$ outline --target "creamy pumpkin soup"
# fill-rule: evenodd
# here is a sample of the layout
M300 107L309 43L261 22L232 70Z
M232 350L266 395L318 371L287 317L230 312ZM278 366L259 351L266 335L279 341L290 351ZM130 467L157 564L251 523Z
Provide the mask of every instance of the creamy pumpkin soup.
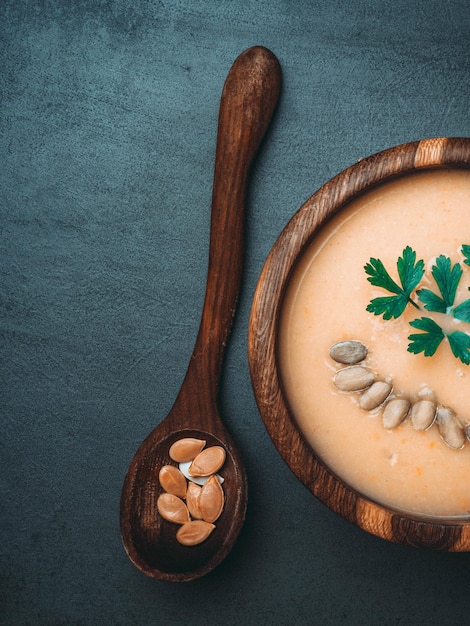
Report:
M454 299L455 306L470 298L470 271L464 251L470 242L470 171L437 169L406 176L381 185L353 201L324 225L300 260L289 283L282 312L279 339L279 362L287 400L300 428L316 453L340 479L369 498L394 509L426 515L470 516L470 441L466 438L465 423L470 423L470 366L465 361L465 337L463 343L463 360L454 355L447 337L442 338L431 357L418 349L416 354L409 351L410 335L420 333L423 328L409 326L424 317L429 318L447 335L457 331L470 336L470 323L452 317L448 308L440 312L428 311L415 295L418 289L427 289L441 297L433 272L439 257L450 258L450 270L458 263L461 271ZM400 284L397 262L408 246L416 255L415 265L422 261L422 277L409 296L420 308L410 303L398 317L389 319L366 310L373 299L394 295L369 281L365 266L373 259L379 259L395 283ZM364 390L348 390L335 383L339 371L351 367L332 358L329 351L337 342L361 343L368 351L354 367L364 367L382 386L379 406L361 400ZM441 410L459 417L463 438L452 447L444 441L436 416ZM431 422L419 431L411 418L411 408L422 399L434 402ZM405 402L394 404L403 414L397 425L384 419L384 410L390 401L397 398ZM363 385L370 389L371 379Z

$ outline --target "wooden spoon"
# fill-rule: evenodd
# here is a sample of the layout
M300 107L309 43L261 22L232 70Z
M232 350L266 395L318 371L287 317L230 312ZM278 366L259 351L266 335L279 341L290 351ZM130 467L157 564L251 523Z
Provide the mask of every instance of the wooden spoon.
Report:
M232 548L244 522L247 500L247 483L245 469L238 452L220 417L217 402L218 388L225 345L231 328L242 276L244 209L249 170L275 110L281 86L281 74L278 59L264 47L254 47L247 50L236 59L228 75L222 92L219 115L212 202L209 260L205 300L198 334L184 381L170 413L149 435L140 446L131 462L123 485L120 507L121 534L124 546L130 559L142 572L151 577L169 581L188 581L206 574L219 564ZM226 461L220 472L224 478L225 506L212 534L201 544L189 547L179 544L175 537L178 526L162 519L157 513L157 499L162 491L158 479L159 468L171 462L168 452L171 444L183 437L194 437L206 440L208 446L216 444L225 447Z

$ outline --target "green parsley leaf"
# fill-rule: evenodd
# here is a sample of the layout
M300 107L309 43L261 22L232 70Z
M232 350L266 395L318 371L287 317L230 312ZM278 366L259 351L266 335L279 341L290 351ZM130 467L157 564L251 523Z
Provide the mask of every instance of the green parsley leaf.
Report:
M444 300L448 308L453 306L458 285L463 272L459 263L457 263L452 267L451 258L441 255L436 259L436 263L432 268L432 274L438 286Z
M442 313L447 313L447 307L445 301L437 295L430 290L426 288L422 288L417 291L417 294L420 300L423 304L426 310L431 311Z
M445 336L447 336L452 352L456 358L460 359L465 364L470 364L470 335L461 331L456 331L446 335L440 326L430 318L423 317L410 322L410 326L424 332L409 335L410 343L408 347L408 351L415 354L422 353L426 356L433 356Z
M466 257L464 261L465 264L470 265L470 245L464 244L462 246L462 252L465 257Z
M447 335L451 349L455 357L459 358L464 364L470 364L470 335L467 334L461 331L456 331Z
M442 297L438 296L428 289L422 289L417 291L417 295L423 304L426 310L444 313L449 313L454 303L457 288L463 271L459 263L452 266L451 259L444 255L440 255L436 260L435 264L432 268L432 274L438 287Z
M422 333L417 333L409 335L408 339L410 343L408 346L408 351L415 354L424 353L424 356L432 356L436 351L444 337L444 333L440 326L430 318L424 317L410 321L410 326L419 330L425 331Z
M393 318L397 318L402 314L408 303L408 298L404 295L398 295L396 296L389 296L379 297L372 299L366 309L367 311L372 313L377 316L382 315L384 320L389 320Z
M390 277L381 260L370 257L370 261L363 267L369 276L368 281L373 285L381 287L395 294L399 294L403 291L398 284Z
M403 257L398 257L397 266L398 272L402 286L406 293L410 296L413 290L418 284L422 278L424 273L424 261L422 260L416 262L416 252L408 245L403 251Z
M457 306L452 311L454 318L458 319L458 320L470 323L470 299L467 299Z
M380 259L370 258L369 262L363 267L368 276L368 280L372 285L380 287L396 295L372 299L367 307L367 311L374 313L376 315L382 315L385 320L398 317L402 314L408 303L410 303L417 308L419 308L417 304L411 299L411 294L420 281L424 273L424 263L421 259L416 263L416 253L411 247L407 246L403 251L403 256L398 258L397 265L398 275L401 283L401 287L393 280Z

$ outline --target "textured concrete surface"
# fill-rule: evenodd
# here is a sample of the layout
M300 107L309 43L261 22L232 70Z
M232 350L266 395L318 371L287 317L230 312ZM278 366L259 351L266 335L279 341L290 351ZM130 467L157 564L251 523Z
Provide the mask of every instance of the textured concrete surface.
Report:
M251 297L265 257L287 220L322 183L361 157L393 145L429 136L469 136L470 8L467 0L407 1L234 0L229 2L178 0L3 0L0 4L0 251L0 397L0 623L10 625L284 624L433 625L465 623L469 613L468 575L470 555L426 552L389 544L363 533L329 511L298 483L276 452L259 417L249 382L246 350L247 326ZM250 485L249 511L241 537L231 556L211 575L184 586L147 580L128 561L120 541L118 517L120 490L128 463L139 443L169 410L183 376L197 330L205 283L211 186L219 96L227 71L239 53L255 43L270 47L282 63L284 85L278 113L253 173L248 207L245 280L225 366L221 398L224 415L247 463Z

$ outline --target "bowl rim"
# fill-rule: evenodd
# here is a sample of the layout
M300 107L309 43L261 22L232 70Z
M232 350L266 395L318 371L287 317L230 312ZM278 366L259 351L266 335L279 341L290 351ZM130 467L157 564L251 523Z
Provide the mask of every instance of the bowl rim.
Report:
M248 327L248 356L251 381L258 408L266 429L278 452L299 480L324 504L336 513L365 531L388 541L420 547L459 552L470 551L470 518L430 516L406 513L379 504L356 491L339 478L318 458L300 430L289 408L278 367L277 346L278 327L285 294L292 272L317 231L329 218L354 199L372 188L402 176L434 168L470 169L470 137L442 137L409 142L378 152L360 160L333 177L308 198L290 219L278 237L265 261L254 292Z

